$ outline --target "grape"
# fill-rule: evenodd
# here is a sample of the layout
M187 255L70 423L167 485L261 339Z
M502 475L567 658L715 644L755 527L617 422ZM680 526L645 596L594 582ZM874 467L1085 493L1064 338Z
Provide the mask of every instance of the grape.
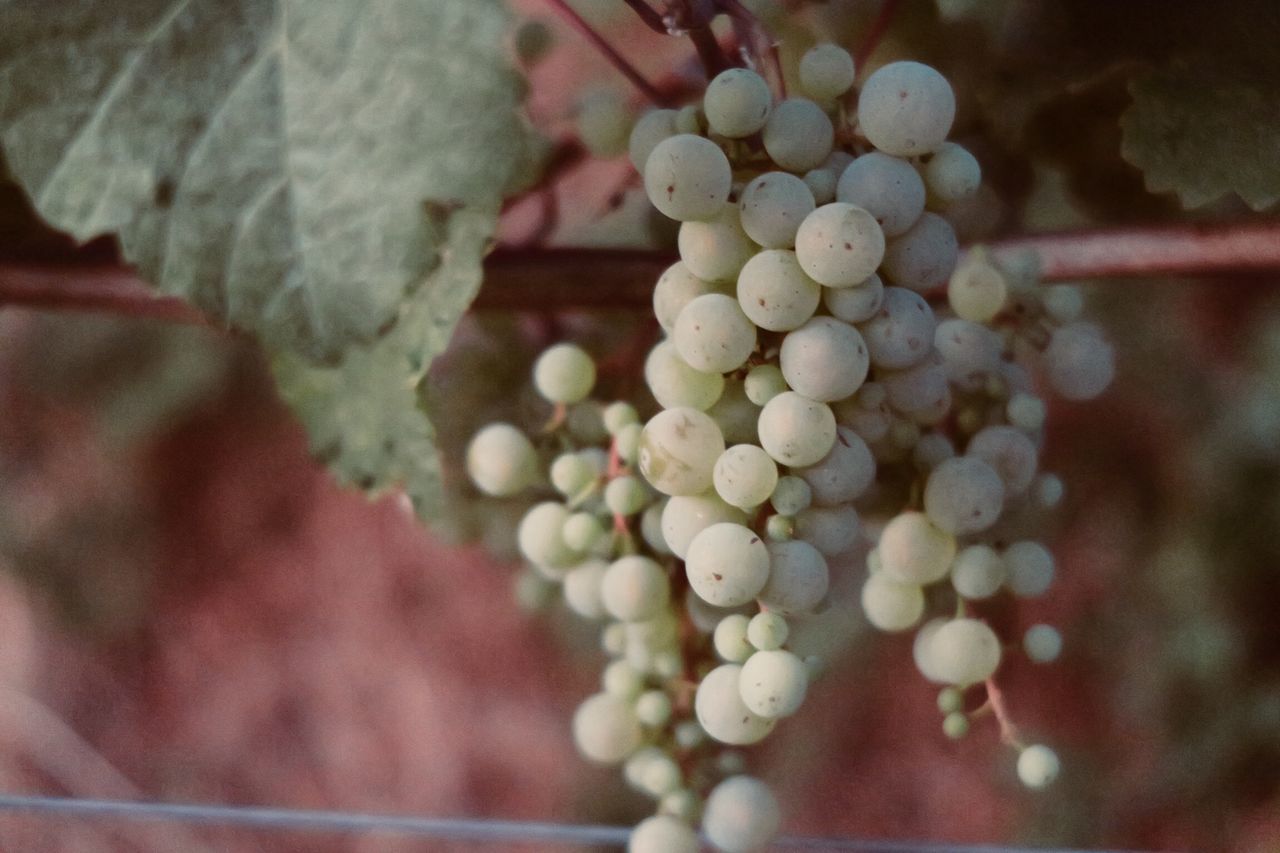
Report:
M908 511L895 516L884 528L877 546L885 575L890 579L904 584L921 585L934 582L946 576L956 551L956 543L953 536L939 528L923 513Z
M690 749L704 743L708 734L696 720L685 720L676 724L673 728L673 738L680 747Z
M968 733L969 727L969 722L967 717L962 713L958 712L954 712L946 715L943 722L943 730L945 735L952 740L957 740L962 738Z
M644 484L639 478L629 475L620 475L609 482L605 490L604 499L609 511L615 515L626 517L640 513L647 505L651 496Z
M770 575L770 553L759 536L743 525L725 522L711 525L696 535L689 546L685 561L685 566L690 585L701 598L714 606L732 607L748 603L760 593Z
M793 538L795 530L795 522L793 517L781 515L772 515L766 519L766 535L772 541L787 541Z
M708 796L702 822L703 829L709 841L724 853L747 853L765 848L776 834L781 822L780 810L773 794L764 783L753 777L739 775L730 777L719 783Z
M745 705L755 714L772 719L789 716L797 711L802 704L807 690L808 680L804 664L801 659L791 652L779 649L757 651L743 664L739 680L740 693Z
M919 291L924 291L946 283L954 270L958 255L958 243L954 230L946 220L934 213L925 212L908 231L888 242L883 255L883 273L897 285Z
M844 288L824 288L822 295L823 304L834 317L848 323L861 323L872 318L882 307L885 289L879 276L874 274L860 285Z
M837 147L822 163L821 168L831 171L834 175L839 176L853 162L855 156Z
M612 158L628 150L628 142L631 131L631 115L623 99L613 92L598 92L583 99L578 109L577 124L579 138L592 155L599 158Z
M660 405L667 409L683 407L705 410L709 408L721 397L725 383L721 373L696 370L685 362L670 339L657 344L646 359L644 371L647 386Z
M572 726L575 745L587 759L600 764L616 764L621 762L639 746L642 738L642 729L629 704L610 694L600 693L590 697L579 706L575 713Z
M942 359L937 350L930 350L925 359L903 370L885 371L881 374L881 381L885 389L889 404L898 411L924 423L935 423L950 410L951 393ZM935 413L938 417L924 417L929 412Z
M901 287L885 287L882 304L877 314L860 326L867 348L870 362L877 367L896 370L908 367L921 361L929 354L935 334L935 319L931 308L919 294Z
M921 436L912 453L913 462L921 472L927 473L931 471L944 461L954 457L956 453L954 446L944 434L931 432Z
M644 690L644 676L624 660L616 660L609 663L602 674L602 686L605 692L615 696L628 702L632 702Z
M1033 485L1033 495L1036 502L1041 508L1050 509L1056 507L1062 500L1065 490L1061 479L1054 474L1045 474L1037 477Z
M876 469L875 461L865 442L855 433L846 427L838 426L836 439L830 452L816 464L796 471L811 487L813 503L819 506L833 506L849 502L862 495L875 479Z
M636 699L634 710L638 719L643 725L655 728L663 727L671 717L672 705L670 697L661 690L647 690Z
M932 641L937 632L948 620L941 618L936 618L928 621L918 630L913 642L913 657L915 665L922 675L928 680L935 683L945 683L935 665L935 657L933 653Z
M1004 305L1008 295L1008 284L1004 276L992 263L982 249L973 249L967 256L965 262L956 268L949 279L947 291L949 304L958 317L977 323L986 323L996 316Z
M708 294L694 298L681 311L676 322L673 340L680 355L691 366L701 371L725 373L735 370L746 362L756 344L756 328L742 311L736 299L723 294Z
M715 283L704 281L693 274L683 261L677 261L660 276L654 290L653 301L654 312L662 328L669 333L673 331L679 313L687 303L698 296L710 293L728 293L728 283Z
M743 380L727 379L721 397L707 411L720 428L726 443L753 443L757 441L757 425L760 409L747 397Z
M721 431L714 421L704 413L688 407L677 407L660 412L647 423L642 433L638 461L640 471L655 489L669 495L697 495L711 487L714 463L725 448Z
M762 129L769 117L772 100L772 95L766 81L756 72L743 68L730 68L717 75L707 86L703 100L703 109L711 131L724 137L739 138L748 136Z
M780 368L789 386L796 392L812 400L830 402L848 397L855 392L865 379L869 366L868 351L861 334L853 326L831 317L814 317L786 335L780 349Z
M1019 755L1017 763L1017 771L1020 781L1029 788L1038 789L1045 788L1055 780L1059 773L1061 765L1056 753L1047 746L1037 744L1024 748Z
M824 205L836 200L838 180L837 174L832 170L824 168L817 168L804 173L803 180L810 191L816 205Z
M648 111L637 120L632 127L628 143L628 151L629 157L636 171L643 174L648 157L659 143L677 133L675 125L676 111L669 109L654 109Z
M727 662L742 663L755 651L748 639L749 621L744 614L731 614L718 621L713 634L713 645L718 655Z
M517 573L514 579L513 596L518 606L525 612L532 613L540 611L549 604L554 593L555 583L544 576L540 575L535 571L524 569Z
M797 229L805 217L816 208L814 195L805 181L786 172L770 171L757 176L743 190L740 202L742 228L750 238L765 248L784 249L794 246Z
M999 335L985 326L959 318L947 318L937 325L934 335L934 346L942 356L948 379L959 389L967 391L978 391L984 387L988 376L998 371L1003 346Z
M789 98L775 105L763 129L763 144L771 159L780 167L792 172L803 173L820 165L832 151L834 140L834 128L830 119L817 103L801 98Z
M762 740L774 727L776 720L761 717L750 710L742 700L739 687L742 666L737 664L722 664L705 675L697 688L694 701L696 717L706 734L719 742L736 745L748 745Z
M958 618L946 622L936 629L928 642L931 665L939 682L964 686L984 681L995 672L1001 660L1001 644L996 634L986 623L976 619Z
M627 465L633 465L638 456L640 439L643 431L643 425L636 423L631 423L622 428L614 438L614 446L619 459Z
M571 438L578 442L588 445L597 444L606 440L609 436L603 422L601 405L591 400L584 400L567 406L565 421L565 426Z
M466 451L466 469L471 479L482 492L499 497L513 496L534 483L538 476L537 457L532 444L523 432L507 423L492 423L483 428L471 439Z
M778 478L776 463L758 446L751 444L738 444L727 449L716 462L713 474L713 480L717 493L730 505L746 509L762 504L773 494Z
M820 301L822 288L806 274L800 266L793 251L776 249L762 251L750 259L743 267L738 278L737 297L743 312L756 326L772 331L788 331L799 327L812 317Z
M717 215L704 221L689 221L681 224L678 236L678 247L681 258L692 273L703 280L714 282L730 282L735 280L743 266L755 253L756 247L743 229L737 206L726 203Z
M677 110L675 120L676 133L683 134L702 135L706 130L706 124L700 105L689 104Z
M633 829L628 841L627 853L698 853L700 846L696 833L687 825L677 818L666 815L655 815L644 820Z
M603 560L593 559L580 564L569 571L565 576L563 582L563 593L566 603L571 610L585 619L594 620L602 618L606 613L601 596L601 586L607 565Z
M651 619L668 604L670 593L669 583L665 572L659 564L650 558L638 555L623 556L610 564L601 581L601 599L609 614L620 621L633 622Z
M1000 477L1004 484L1006 495L1010 497L1022 496L1028 490L1037 472L1038 456L1036 447L1026 435L1014 427L1001 425L984 427L972 437L966 449L966 455L986 462Z
M881 227L886 237L898 236L909 230L924 210L926 198L925 186L918 172L910 163L880 152L870 152L855 159L840 176L837 187L837 200L863 209L872 215Z
M808 95L818 101L831 101L841 96L852 87L855 77L854 61L849 52L836 45L827 43L817 45L807 51L801 58L799 70L801 86Z
M783 542L773 542L767 548L770 565L767 581L758 596L762 606L785 615L811 612L822 600L827 592L829 584L829 571L825 560L820 552L810 544L801 540L791 540Z
M771 497L772 506L780 514L789 516L801 512L810 505L812 498L812 491L808 483L800 477L793 475L781 476Z
M815 547L818 551L827 556L835 556L842 553L854 543L860 530L860 521L857 511L850 505L835 507L812 507L799 512L795 517L795 535Z
M580 556L566 545L563 539L562 531L569 512L562 503L548 501L537 504L529 509L521 520L517 532L518 547L522 555L532 564L554 580Z
M1063 643L1061 635L1054 627L1046 624L1037 624L1030 627L1024 635L1023 646L1028 658L1037 663L1048 663L1057 659L1061 652Z
M698 533L713 524L722 522L747 523L746 515L740 509L730 506L714 493L701 495L672 497L667 503L662 515L661 527L664 540L673 554L682 559L686 556L689 544Z
M937 706L940 712L947 714L958 712L963 710L963 692L955 687L949 686L941 689L938 694L937 699Z
M781 615L771 612L763 612L755 615L747 625L747 637L751 645L762 651L766 651L778 649L786 642L789 632L789 627L785 619Z
M567 546L576 552L588 552L604 535L604 527L596 516L588 512L577 512L567 517L562 530L562 536Z
M861 130L877 149L898 156L915 156L934 151L945 141L955 115L955 99L950 85L941 74L929 66L917 62L899 61L881 67L867 79L860 93L858 105L858 119Z
M1027 598L1039 597L1044 594L1052 583L1055 571L1052 554L1042 545L1033 541L1021 541L1011 544L1003 553L1003 559L1007 568L1009 587L1016 596Z
M820 284L830 287L848 287L863 283L875 272L885 255L885 241L883 233L872 215L861 208L840 202L835 202L817 208L804 219L796 234L796 254L801 266L808 275Z
M939 464L930 474L925 488L924 501L925 511L932 522L941 530L958 535L980 532L989 528L997 521L1004 505L1005 488L997 472L983 460L972 457L955 457Z
M1044 309L1051 319L1058 323L1070 323L1079 317L1083 309L1083 299L1079 288L1075 286L1062 284L1049 287L1045 290L1043 298Z
M623 770L624 779L635 789L652 797L659 798L679 788L682 774L674 759L660 747L650 746L640 749L628 758Z
M787 391L772 398L761 410L758 426L761 445L774 460L783 465L794 466L812 465L820 460L829 452L835 441L836 427L834 415L828 406L805 397L793 391Z
M617 657L625 653L627 642L626 624L617 622L611 622L602 630L600 639L601 647L608 655Z
M924 177L930 198L935 199L945 206L970 196L976 191L981 182L981 166L970 152L956 143L944 142L930 158L925 168Z
M731 167L723 151L710 140L688 133L680 133L658 143L651 152L644 169L645 188L651 203L662 213L672 219L683 221L712 218L720 212L729 195L732 183Z
M697 817L700 811L701 805L699 798L691 791L685 788L681 788L664 796L659 803L660 812L684 821L692 823ZM677 848L677 853L683 852ZM658 851L663 848L654 848ZM701 848L695 848L695 852Z
M1112 381L1115 371L1113 350L1097 326L1086 323L1075 323L1055 329L1044 355L1049 381L1055 390L1068 400L1090 400L1100 395Z
M898 583L882 573L869 576L862 589L861 598L862 608L869 622L881 631L891 632L904 630L917 624L923 615L925 603L923 592L919 586Z
M982 544L974 544L962 549L957 555L951 568L952 585L963 598L974 600L987 598L995 594L1006 579L1006 567L999 554L990 546Z
M566 343L556 345L544 351L535 362L533 375L535 387L544 398L553 403L575 403L585 398L594 386L596 375L595 365L590 356L578 346Z
M763 406L775 396L789 390L779 367L772 364L762 364L751 368L746 375L744 382L744 390L749 400L757 406Z
M620 430L629 425L638 423L639 419L638 412L634 406L624 401L616 401L605 408L602 415L602 419L608 432L612 436L616 436Z
M1006 407L1006 414L1011 424L1019 429L1035 433L1043 427L1047 414L1047 408L1045 403L1042 399L1031 394L1020 392L1013 395Z

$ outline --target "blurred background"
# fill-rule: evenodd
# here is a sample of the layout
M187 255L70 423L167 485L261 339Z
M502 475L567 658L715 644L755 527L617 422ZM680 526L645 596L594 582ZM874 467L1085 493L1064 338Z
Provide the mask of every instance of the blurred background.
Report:
M457 475L461 449L475 427L494 418L537 422L524 371L540 346L571 336L599 356L607 393L642 394L638 371L657 327L640 312L478 312L463 321L427 392L452 480L449 513L434 530L423 529L396 494L373 499L338 487L309 455L302 429L275 395L263 355L249 342L212 329L135 318L0 308L0 789L7 792L632 824L648 807L612 770L589 767L574 754L568 720L600 676L597 629L578 623L521 576L512 555L517 508L480 501ZM746 760L777 789L791 834L1169 850L1280 852L1280 273L1213 278L1082 281L1089 312L1111 335L1119 374L1110 392L1091 404L1052 403L1044 468L1061 474L1068 493L1048 540L1060 567L1050 595L1000 614L1012 630L1047 621L1063 631L1065 652L1049 666L1012 660L1000 673L1015 722L1063 756L1064 775L1044 794L1023 789L989 719L959 743L943 737L932 689L912 665L910 639L872 634L857 613L858 556L837 567L837 601L819 626L833 659L807 705ZM1121 156L1121 116L1131 107L1133 75L1191 58L1213 64L1280 33L1268 3L919 2L900 3L868 66L907 56L936 64L951 78L961 104L953 137L979 156L987 186L955 225L966 243L1069 228L1266 218L1230 194L1187 213L1173 195L1147 193L1141 172ZM553 204L536 196L508 212L503 239L549 245L670 248L674 231L649 214L626 160L580 164L556 181ZM288 850L479 850L472 844L61 821L0 815L0 849L17 851ZM524 54L530 121L552 138L571 135L576 104L597 84L630 95L615 72L539 0L520 0L516 18L541 21L551 38L543 55ZM857 47L880 14L880 2L781 3L749 2L793 57L818 38ZM45 264L76 270L115 257L110 239L79 248L37 223L19 189L0 186L0 265ZM618 1L580 0L574 5L651 79L688 68L688 42L652 34ZM1220 130L1277 142L1262 116L1243 116ZM583 285L609 287L608 271L595 269Z

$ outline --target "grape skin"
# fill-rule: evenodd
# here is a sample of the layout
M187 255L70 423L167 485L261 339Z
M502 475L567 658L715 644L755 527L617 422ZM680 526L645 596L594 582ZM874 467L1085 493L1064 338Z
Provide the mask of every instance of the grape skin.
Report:
M855 542L860 531L860 519L855 507L848 505L831 507L810 507L801 511L795 515L795 537L812 545L825 556L832 557L842 554Z
M821 298L822 288L806 274L800 266L794 252L781 249L771 249L760 252L745 263L738 277L737 298L744 313L756 326L771 331L789 331L802 325L813 316Z
M508 424L494 423L482 428L471 440L466 451L466 468L473 483L484 493L499 497L512 496L522 491L537 479L537 457L532 444L523 432Z
M724 439L717 424L705 413L685 406L664 410L649 421L642 431L638 461L640 471L657 490L669 495L698 495L712 486L714 461L725 449Z
M676 111L671 109L654 109L648 111L638 119L632 127L628 142L628 155L637 172L643 173L648 157L659 143L677 133L675 123Z
M834 141L834 128L829 117L816 103L803 98L790 98L776 105L764 126L763 139L765 150L776 164L786 170L802 174L820 165L831 154Z
M799 540L771 543L768 547L770 567L767 582L758 597L762 605L785 616L810 612L820 603L827 593L829 582L829 571L826 561L820 552L807 542Z
M693 496L676 496L669 499L662 513L661 528L664 540L672 553L682 559L686 556L689 545L695 536L707 527L720 522L732 522L745 525L747 519L743 511L726 503L714 492Z
M867 210L880 225L886 237L896 237L908 231L924 211L926 196L925 185L916 169L908 162L880 152L869 152L854 160L841 174L837 187L837 200Z
M627 853L698 853L699 843L696 833L687 825L678 819L668 815L655 815L644 820L633 829L628 842Z
M873 274L864 282L856 286L844 288L823 288L822 297L823 304L834 317L848 323L862 323L872 318L880 311L883 304L885 288L878 275Z
M761 717L750 710L742 700L739 687L742 665L726 663L719 666L707 673L697 687L694 700L696 718L708 735L719 742L735 745L748 745L762 740L775 726L776 720Z
M749 136L764 127L771 111L772 95L765 80L756 72L743 68L730 68L717 75L708 85L703 98L703 110L711 131L724 137L737 138Z
M809 484L814 505L827 507L835 506L852 501L861 496L875 480L876 470L875 460L866 444L856 433L844 426L838 426L836 439L830 452L815 465L799 469L795 472Z
M690 543L685 560L686 573L691 587L705 602L720 607L735 607L749 602L761 592L770 576L770 553L760 538L749 528L735 523L716 523L699 532Z
M908 511L895 516L882 531L878 547L884 571L889 578L904 584L921 585L934 582L946 576L956 551L955 538L938 527L923 513Z
M716 462L713 474L713 481L717 492L727 503L744 509L757 506L768 500L776 487L778 476L776 463L759 447L753 444L739 444L727 449Z
M866 346L861 335L855 327L831 317L814 317L786 335L781 346L779 360L783 376L794 391L818 402L832 402L851 396L864 381L870 365Z
M888 242L884 252L882 272L897 285L923 292L946 283L954 270L958 256L958 242L952 226L942 216L926 211L907 232Z
M596 763L609 765L620 763L638 747L642 738L642 729L629 704L610 694L601 693L591 696L579 706L574 715L572 727L575 744L586 758Z
M696 370L683 360L670 340L664 340L654 347L646 359L644 373L647 387L661 406L665 408L689 407L702 411L709 409L721 396L726 382L720 373L710 373Z
M736 279L743 265L755 254L757 247L743 229L737 206L726 203L716 217L702 221L690 221L682 223L678 236L679 253L686 266L694 275L708 282L730 282Z
M748 708L759 716L772 719L785 717L795 713L803 703L808 685L806 669L801 659L791 652L779 649L757 651L744 663L739 679L741 697Z
M550 402L567 404L576 403L586 398L594 385L596 377L595 365L590 356L577 345L564 343L556 345L544 351L535 362L533 374L535 386L540 394Z
M670 595L669 584L665 573L660 565L650 558L638 555L624 556L610 564L601 581L601 599L609 614L620 621L635 622L651 619L667 605Z
M708 294L694 298L681 311L676 322L673 340L682 358L693 368L706 372L725 373L735 370L744 364L756 345L757 330L742 310L737 300L724 294Z
M905 630L917 624L924 613L925 601L923 593L919 586L897 583L882 572L868 577L862 589L861 598L862 609L869 622L881 631L894 632Z
M742 228L751 239L765 248L784 249L794 246L796 234L801 222L816 208L815 196L806 182L789 173L773 171L758 175L744 188L739 202Z
M655 146L644 166L645 191L654 207L670 218L682 221L709 219L718 214L728 198L732 183L732 171L725 153L709 139L684 132L663 140Z
M779 464L791 466L803 466L815 464L829 452L836 438L835 416L827 405L807 398L793 391L788 391L774 397L762 408L759 418L758 429L761 446Z
M997 522L1004 505L1005 487L997 472L983 460L967 456L949 459L939 464L930 474L925 488L924 503L926 514L939 529L958 535L972 534L988 529Z
M725 853L747 853L765 848L776 834L781 822L780 811L775 797L766 785L757 778L739 775L727 778L716 786L708 797L702 821L703 829L711 843Z
M853 59L849 52L834 44L827 43L817 45L807 51L801 58L799 70L801 86L808 95L818 101L833 101L851 88L855 79L855 67Z
M898 156L916 156L934 151L944 142L953 122L955 111L955 99L950 84L933 68L918 62L900 61L883 66L868 78L860 93L858 105L859 126L872 144L882 151Z
M885 255L885 239L882 230L871 214L860 208L840 202L834 202L815 209L801 224L796 236L796 254L801 266L808 275L820 284L829 287L850 287L867 281L875 272Z
M927 302L919 294L901 287L884 287L881 306L874 316L859 327L867 345L870 362L878 367L899 370L919 362L929 355L935 334L935 317Z
M695 276L682 261L677 261L660 276L654 290L653 299L654 313L664 331L671 333L674 329L676 320L680 312L687 303L698 296L710 293L729 293L729 285L725 282L709 282Z

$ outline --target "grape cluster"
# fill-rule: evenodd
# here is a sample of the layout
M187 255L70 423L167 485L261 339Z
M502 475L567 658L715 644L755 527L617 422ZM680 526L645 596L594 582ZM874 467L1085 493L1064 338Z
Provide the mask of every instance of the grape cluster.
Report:
M1041 596L1054 578L1054 558L1040 543L1020 535L1028 519L1061 500L1062 483L1038 469L1046 407L1022 361L1038 361L1052 386L1069 399L1088 399L1103 391L1113 374L1112 353L1097 327L1080 322L1080 294L1074 287L1038 288L1032 273L1004 269L976 250L962 264L947 208L976 192L982 175L974 155L947 139L956 109L951 87L936 70L917 62L894 62L872 73L856 93L853 60L839 47L821 44L802 57L798 74L805 96L776 101L765 79L749 68L732 68L711 80L700 107L650 111L633 125L626 149L654 206L679 225L679 259L656 282L652 306L665 335L645 359L644 377L661 410L645 420L624 400L602 408L609 447L562 448L545 475L557 496L531 507L518 527L519 551L542 577L561 584L567 605L586 619L603 620L602 645L609 656L600 691L581 704L573 720L574 741L590 761L621 765L627 782L656 801L658 813L633 831L632 852L697 850L696 821L716 848L734 853L764 846L780 824L777 802L762 781L746 775L731 748L757 743L800 707L821 664L789 649L790 627L826 604L833 566L864 537L871 545L861 603L868 622L885 632L916 629L915 662L924 677L939 684L944 732L958 738L969 728L966 690L991 678L1005 653L1004 642L974 608L997 594ZM510 495L544 482L535 444L513 427L494 423L475 436L466 459L474 483L489 495ZM534 385L558 412L589 397L596 368L582 349L562 343L543 353L534 367ZM1008 738L1019 747L1018 775L1030 788L1046 786L1059 771L1053 750ZM1022 642L1032 661L1054 660L1062 641L1052 626L1035 625Z

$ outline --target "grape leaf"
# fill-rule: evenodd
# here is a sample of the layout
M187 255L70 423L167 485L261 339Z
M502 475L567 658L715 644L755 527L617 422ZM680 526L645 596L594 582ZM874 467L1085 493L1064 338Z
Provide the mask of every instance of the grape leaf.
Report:
M1121 118L1124 157L1143 171L1147 189L1153 192L1176 192L1185 208L1200 207L1234 191L1254 210L1266 209L1280 200L1280 104L1274 95L1280 86L1280 76L1273 65L1236 62L1230 65L1207 59L1180 59L1135 77L1129 84L1134 103Z
M443 226L449 246L442 253L442 261L421 288L403 305L399 323L371 346L352 348L337 366L316 365L296 353L280 353L272 363L280 392L305 424L313 453L326 462L341 481L375 493L395 486L407 492L419 516L428 519L438 516L442 483L434 430L424 410L420 389L432 359L444 349L457 322L477 292L482 278L482 255L492 233L492 219L486 212L462 210L450 214Z
M423 216L424 206L446 209L473 204L495 217L501 195L527 164L531 137L516 112L522 86L502 52L507 15L499 0L133 0L120 2L13 0L0 3L0 140L12 172L24 184L44 218L80 239L117 231L126 258L163 291L188 298L213 316L259 335L270 346L333 361L352 343L373 341L400 317L400 308L440 262L445 239L438 217Z

